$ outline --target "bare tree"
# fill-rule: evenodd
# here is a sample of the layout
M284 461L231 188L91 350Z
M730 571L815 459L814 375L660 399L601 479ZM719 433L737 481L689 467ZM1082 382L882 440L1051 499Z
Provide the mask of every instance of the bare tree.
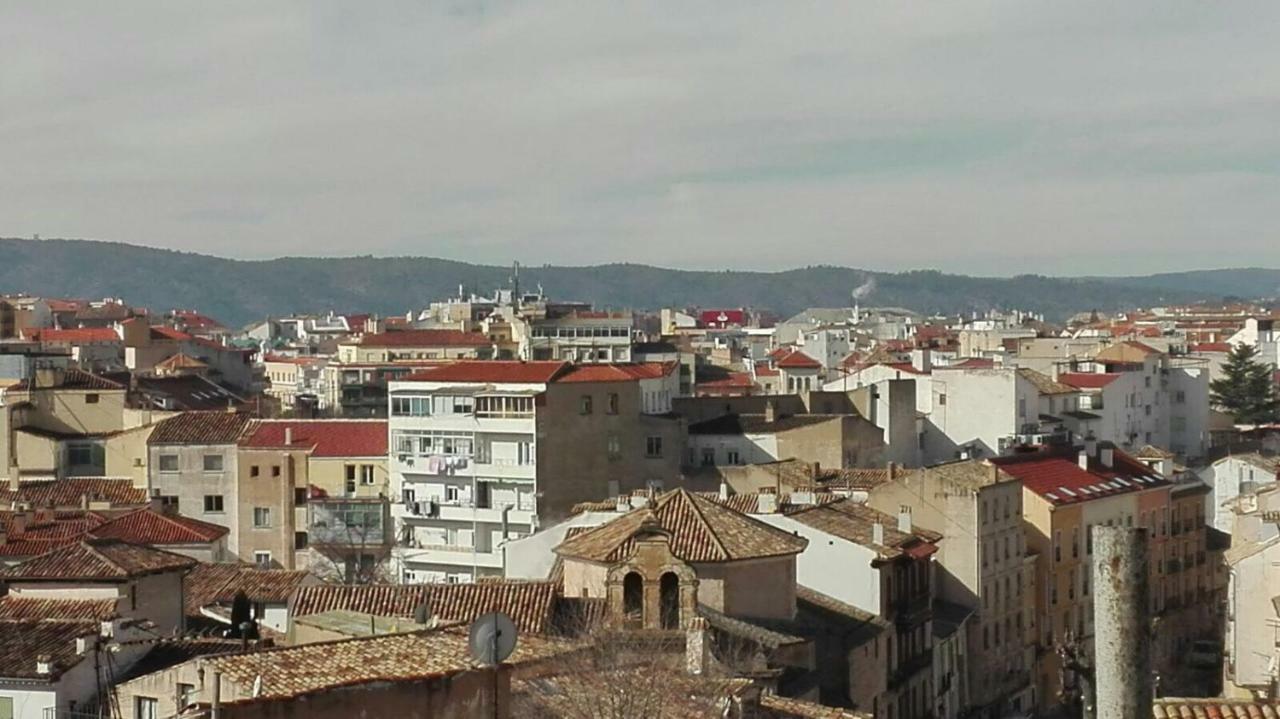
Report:
M372 584L393 582L395 578L390 564L391 552L389 529L388 503L384 498L370 499L344 498L318 502L314 500L308 505L310 569L319 576L341 584Z

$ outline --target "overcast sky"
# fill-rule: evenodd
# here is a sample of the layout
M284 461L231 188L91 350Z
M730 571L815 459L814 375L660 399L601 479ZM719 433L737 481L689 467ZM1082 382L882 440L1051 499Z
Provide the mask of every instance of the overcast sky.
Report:
M1124 274L1203 267L1280 265L1280 2L921 1L652 2L560 0L485 3L79 2L0 0L0 236L81 237L248 258L288 255L425 255L488 263L581 264L630 261L676 267L778 269L819 263L892 270L927 267L966 273Z

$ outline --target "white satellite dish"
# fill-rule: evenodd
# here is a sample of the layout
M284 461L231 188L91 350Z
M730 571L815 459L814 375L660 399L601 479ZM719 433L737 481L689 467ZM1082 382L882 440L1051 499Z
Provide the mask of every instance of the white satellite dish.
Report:
M479 665L490 666L499 664L511 655L517 645L517 630L511 619L503 613L495 612L478 617L472 624L469 631L469 643L472 657Z

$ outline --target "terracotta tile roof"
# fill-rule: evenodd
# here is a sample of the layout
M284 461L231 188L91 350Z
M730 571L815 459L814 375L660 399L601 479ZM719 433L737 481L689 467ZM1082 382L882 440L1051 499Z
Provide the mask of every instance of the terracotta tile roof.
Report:
M82 306L78 308L75 316L76 320L123 320L129 318L132 313L131 309L123 304L112 302L96 305Z
M823 366L819 362L807 354L800 350L793 350L777 359L775 365L780 368L789 369L819 369Z
M117 581L154 573L187 570L198 563L193 559L165 551L108 539L85 539L75 544L54 550L0 571L0 576L10 581Z
M569 363L557 361L535 361L531 362L498 360L500 361L462 361L417 372L405 377L400 381L424 381L431 382L544 384L549 383L572 367Z
M654 507L634 510L606 524L568 539L555 549L558 555L602 562L620 561L630 556L635 548L635 536L649 532L664 532L669 535L672 553L686 562L724 562L767 557L794 555L804 550L807 541L685 490L677 489L659 496Z
M71 368L64 371L57 384L57 389L78 390L122 391L126 389L124 385L79 369ZM27 392L30 388L30 380L23 380L5 389L9 392Z
M160 326L152 326L149 328L151 339L156 340L183 341L189 341L194 339L191 335L175 328Z
M51 518L29 515L21 528L15 520L17 513L5 511L0 513L0 528L7 534L6 541L0 544L0 556L10 560L34 557L55 549L76 543L92 529L108 520L98 513L90 512L57 513Z
M34 620L30 621L7 621L0 624L0 678L54 681L63 673L83 661L89 654L81 655L76 652L76 641L78 637L98 634L101 626L95 621L55 621ZM42 656L48 658L52 664L50 673L44 675L37 673L37 659Z
M107 620L120 616L116 599L67 599L21 598L10 596L0 597L0 621L27 620L54 620L99 621Z
M906 553L910 555L915 547L924 552L940 539L942 535L916 527L909 534L897 530L897 519L858 502L846 499L841 501L801 510L788 515L797 522L826 533L875 550L881 559L893 559ZM874 543L874 526L877 522L882 525L884 534L884 543Z
M47 343L85 344L94 343L122 342L120 337L112 328L84 328L62 329L45 328L32 331L29 336L31 340Z
M155 365L155 368L168 370L177 369L200 369L208 367L207 363L197 358L192 357L184 353L179 352L163 360Z
M472 666L466 627L451 627L443 629L342 640L208 658L201 660L204 669L220 671L224 679L247 689L261 679L259 699L291 698L334 687L356 685L371 682L406 681L454 674L470 670ZM508 663L519 664L546 659L574 648L569 642L530 635L521 636Z
M1049 376L1035 370L1027 368L1020 368L1016 370L1018 375L1033 385L1040 394L1048 395L1072 394L1078 391L1076 387L1064 382L1054 380Z
M522 632L545 633L550 630L558 588L554 582L487 581L469 584L381 585L317 585L300 588L292 604L291 615L296 617L336 610L344 610L379 616L413 618L417 606L425 600L431 616L451 621L470 622L484 614L495 611L505 612Z
M28 503L34 507L52 507L60 509L79 509L86 495L91 501L103 501L115 505L142 505L149 501L146 490L134 487L130 478L96 478L78 477L58 480L21 481L15 484L12 480L0 480L0 506L8 507L14 502Z
M1189 351L1201 353L1230 353L1233 348L1228 342L1206 342L1204 343L1193 343L1188 346Z
M1079 389L1096 389L1105 387L1122 376L1118 373L1063 373L1059 375L1058 380L1063 383Z
M777 511L787 513L816 505L826 504L841 500L840 495L824 492L807 493L807 500L802 494L794 493L784 493L777 496ZM697 492L699 496L743 514L753 514L758 512L761 493L753 493L733 494L722 500L717 492Z
M178 515L162 514L147 507L105 523L91 530L90 535L97 538L114 539L134 544L151 545L178 545L211 543L226 535L229 531L226 527Z
M183 413L161 421L154 429L148 439L149 445L170 444L235 444L241 438L252 419L248 414L219 411L193 411Z
M1176 698L1164 697L1155 700L1153 704L1153 719L1280 719L1280 701L1268 700L1209 698Z
M260 420L254 422L241 439L241 446L249 448L275 448L285 446L286 430L291 430L293 447L312 447L312 457L386 457L388 449L388 422L384 420Z
M1140 363L1144 362L1146 357L1152 354L1160 354L1160 351L1141 342L1130 340L1111 345L1102 350L1095 355L1095 359L1103 362Z
M1113 450L1113 467L1105 467L1095 458L1090 459L1088 472L1079 466L1077 453L1073 450L1052 450L990 459L1000 470L1021 480L1024 487L1056 505L1074 504L1103 497L1170 485L1158 473L1119 450Z
M713 379L697 382L696 387L700 389L733 388L749 388L754 386L754 382L748 373L744 372L730 372L723 376Z
M995 360L988 358L968 358L959 362L947 365L948 368L971 369L991 369L995 368Z
M192 638L186 637L167 637L125 643L121 646L133 648L151 646L147 653L124 673L118 676L113 676L113 683L117 686L138 677L170 668L199 657L237 653L241 651L240 641L236 639L205 637ZM265 628L260 628L260 632L266 634Z
M1173 453L1154 445L1148 444L1139 449L1134 456L1139 459L1171 459L1175 457Z
M187 616L200 616L202 607L217 604L230 604L239 590L245 592L251 602L278 604L287 603L296 590L308 583L316 581L312 575L302 570L262 569L249 564L226 563L201 563L184 576L184 610Z
M866 491L890 481L888 468L849 468L847 469L823 469L818 479L821 488L831 491L837 490L846 491ZM910 474L916 470L904 468L898 468L895 475L900 478Z
M483 333L443 329L426 329L424 330L405 330L365 335L360 339L358 344L363 347L385 347L389 348L418 347L488 347L494 343Z
M677 362L654 362L652 363L615 364L593 364L575 365L566 372L554 379L554 383L607 382L628 382L646 379L655 379L667 376L675 369Z

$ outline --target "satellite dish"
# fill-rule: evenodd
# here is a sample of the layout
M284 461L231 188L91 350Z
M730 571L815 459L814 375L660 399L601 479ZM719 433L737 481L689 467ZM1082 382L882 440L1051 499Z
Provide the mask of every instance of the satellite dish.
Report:
M517 641L517 630L511 619L503 613L497 612L481 616L472 623L469 632L469 641L472 657L478 664L489 666L497 665L509 657L515 649Z

